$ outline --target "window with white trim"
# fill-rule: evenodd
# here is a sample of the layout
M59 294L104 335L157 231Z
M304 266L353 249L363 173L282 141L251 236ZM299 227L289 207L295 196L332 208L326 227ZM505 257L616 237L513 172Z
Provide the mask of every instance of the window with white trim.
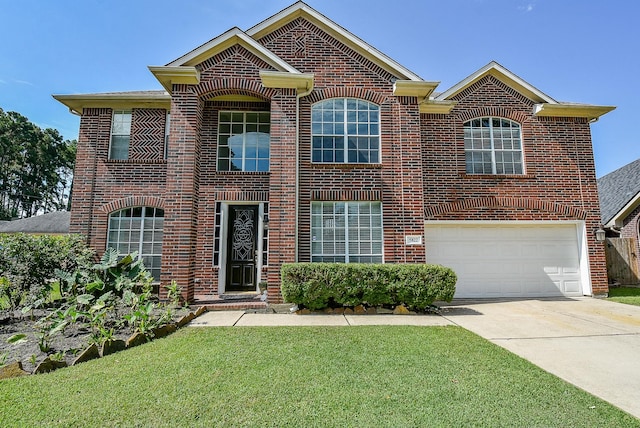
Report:
M217 165L218 171L269 171L270 145L270 112L252 112L220 111L219 116L218 134Z
M368 202L355 201L351 202L312 202L311 213L311 233L312 237L311 262L340 262L381 263L383 259L383 242L382 211L380 202Z
M131 128L132 113L128 110L113 111L111 134L111 139L109 153L109 159L118 160L126 160L129 156L129 151Z
M464 134L466 169L467 174L493 174L497 175L518 174L524 174L521 129L519 124L508 119L493 117L484 117L471 120L464 124Z
M312 106L312 162L323 163L380 163L380 114L378 105L363 100L352 98L338 98L318 102Z
M134 207L124 209L111 213L109 217L109 222L107 248L114 248L122 256L136 252L143 261L146 268L156 281L160 280L161 257L163 237L163 231L164 209L149 207Z

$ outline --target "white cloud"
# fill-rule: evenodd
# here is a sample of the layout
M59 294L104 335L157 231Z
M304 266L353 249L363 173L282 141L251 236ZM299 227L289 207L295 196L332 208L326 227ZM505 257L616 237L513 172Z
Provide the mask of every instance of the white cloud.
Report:
M528 12L526 13L533 11L534 7L535 7L535 3L528 3L528 4L521 6L518 7L518 9L524 12Z

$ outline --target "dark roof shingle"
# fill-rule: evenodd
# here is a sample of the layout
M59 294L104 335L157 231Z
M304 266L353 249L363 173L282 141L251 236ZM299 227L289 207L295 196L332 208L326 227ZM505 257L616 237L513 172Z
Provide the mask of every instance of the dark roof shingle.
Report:
M635 197L640 191L640 158L604 176L597 180L601 214L601 220L603 224L607 223Z
M24 233L47 234L65 234L69 233L70 217L70 213L65 211L59 211L12 221L0 222L0 233Z

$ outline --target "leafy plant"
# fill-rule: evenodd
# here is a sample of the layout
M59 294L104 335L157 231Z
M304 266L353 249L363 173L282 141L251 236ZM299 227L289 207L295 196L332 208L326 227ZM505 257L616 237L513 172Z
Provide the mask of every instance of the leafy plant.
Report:
M170 284L165 287L167 291L167 296L168 304L174 307L179 307L181 303L182 295L182 289L175 280L172 280Z
M63 236L15 234L0 235L0 295L12 310L27 305L32 308L44 306L51 303L51 297L52 287L56 278L55 273L59 270L72 271L89 267L95 253L85 245L83 237L77 235Z
M65 352L61 351L59 351L50 355L49 356L50 360L60 362L64 360Z
M321 309L333 304L347 306L353 306L361 304L376 306L385 304L398 305L402 304L418 310L426 310L435 300L449 301L453 298L457 277L451 269L437 265L409 264L381 264L298 263L282 265L282 292L284 301L303 305L311 309Z
M18 333L20 334L15 334L8 338L7 341L10 344L18 344L26 341L27 339L27 335L22 333Z
M20 302L22 301L23 291L18 287L12 286L12 285L8 278L4 276L0 276L0 298L4 300L4 305L9 309L14 310L19 307Z

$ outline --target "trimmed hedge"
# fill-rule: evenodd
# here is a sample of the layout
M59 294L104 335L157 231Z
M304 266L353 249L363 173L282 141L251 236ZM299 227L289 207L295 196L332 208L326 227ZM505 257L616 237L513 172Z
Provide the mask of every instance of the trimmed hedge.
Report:
M436 301L452 301L458 276L449 268L438 265L415 264L296 263L283 265L281 271L282 284L281 291L285 302L298 304L313 310L335 305L342 306L353 306L364 304L371 306L403 304L414 309L423 310Z

